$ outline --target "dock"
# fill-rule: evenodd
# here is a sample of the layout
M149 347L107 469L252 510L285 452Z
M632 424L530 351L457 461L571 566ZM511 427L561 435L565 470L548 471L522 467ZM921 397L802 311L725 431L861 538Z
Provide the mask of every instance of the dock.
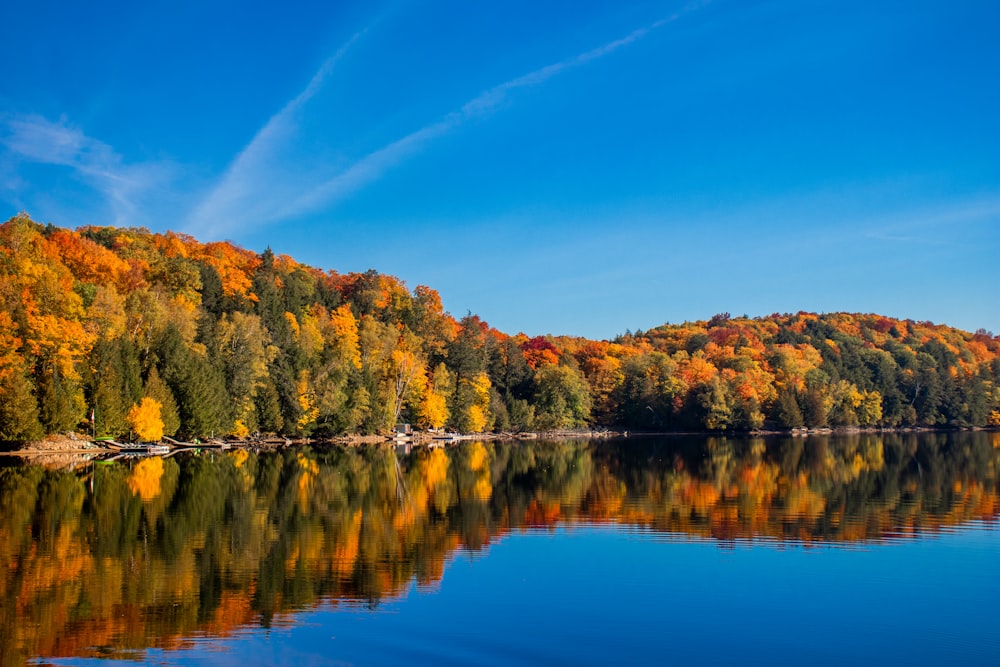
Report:
M99 445L120 453L132 453L156 455L168 454L171 450L171 446L157 443L122 443L109 439L103 439L95 442Z

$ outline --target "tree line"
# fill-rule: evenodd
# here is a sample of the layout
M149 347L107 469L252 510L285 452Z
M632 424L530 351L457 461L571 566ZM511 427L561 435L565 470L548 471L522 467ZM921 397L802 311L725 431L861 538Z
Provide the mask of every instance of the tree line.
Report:
M134 228L84 227L74 230L39 224L22 213L0 225L0 440L21 441L70 430L117 438L202 437L261 433L320 437L383 432L402 420L423 427L475 432L610 427L659 431L711 431L834 426L1000 426L1000 339L985 331L970 333L942 325L863 314L776 314L761 318L716 316L709 320L628 332L611 341L502 333L471 312L459 319L444 311L439 293L423 285L411 290L398 278L373 271L345 274L313 268L272 252L255 253L226 242L202 243L187 235Z

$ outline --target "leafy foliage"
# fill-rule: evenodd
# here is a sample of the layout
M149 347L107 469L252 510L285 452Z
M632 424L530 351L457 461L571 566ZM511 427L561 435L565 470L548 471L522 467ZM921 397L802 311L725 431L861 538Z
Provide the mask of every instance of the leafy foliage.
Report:
M22 440L47 432L82 429L116 437L127 430L126 412L144 396L159 402L165 433L199 436L264 432L304 436L383 431L399 421L471 432L539 428L618 427L657 431L817 427L983 426L1000 421L1000 339L984 331L970 333L935 324L866 314L778 314L756 319L720 314L706 321L667 325L606 340L500 333L471 312L458 320L444 311L437 291L421 285L411 291L398 279L372 271L345 274L315 269L269 251L257 254L225 242L201 243L187 235L90 226L76 231L42 226L21 214L0 225L0 438Z
M141 441L156 441L163 437L164 431L164 425L161 415L161 404L153 398L145 397L130 409L126 418L130 427L134 430Z

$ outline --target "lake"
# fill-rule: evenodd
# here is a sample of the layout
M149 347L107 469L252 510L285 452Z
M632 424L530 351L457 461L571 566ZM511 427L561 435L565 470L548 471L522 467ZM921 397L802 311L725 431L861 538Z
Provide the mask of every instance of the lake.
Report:
M274 452L213 451L134 459L25 461L0 456L0 664L431 665L860 664L887 665L1000 665L1000 433L979 432L758 438L650 437L587 441L466 442L454 447L399 452L393 447L288 449Z

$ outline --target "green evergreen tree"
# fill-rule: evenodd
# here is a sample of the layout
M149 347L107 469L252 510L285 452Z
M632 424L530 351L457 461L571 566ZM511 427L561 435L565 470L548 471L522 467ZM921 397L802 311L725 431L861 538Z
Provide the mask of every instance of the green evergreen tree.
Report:
M510 427L509 428L516 431L527 431L535 428L535 407L528 400L511 397L507 397L505 400Z
M41 437L43 430L39 418L38 404L32 391L31 383L24 373L9 367L0 374L0 440L11 441L26 441Z
M285 424L281 412L280 398L272 378L267 377L262 382L254 400L258 429L266 433L281 433Z
M798 402L797 394L794 390L788 389L784 389L779 395L776 405L776 417L779 424L785 428L801 428L804 424L804 418Z
M913 399L911 403L916 410L918 422L924 425L932 426L945 423L946 417L941 411L943 397L943 383L931 357L924 353L919 354L921 367L916 375L916 379L913 385Z
M484 325L478 316L472 315L470 311L461 321L459 332L454 341L448 346L447 365L449 369L455 376L456 386L461 386L461 381L471 379L479 373L485 371L487 359L486 336L483 330Z
M214 317L218 317L225 310L226 300L223 291L222 282L217 270L209 264L202 261L199 265L201 288L201 306L204 312Z
M505 400L497 390L491 387L490 394L490 414L493 415L493 426L496 431L501 432L508 431L512 428L509 414Z
M54 433L74 430L84 418L86 406L82 390L77 382L65 377L55 366L44 370L39 374L38 385L38 393L41 421L47 433Z
M807 388L806 392L802 397L802 412L805 424L811 428L822 428L827 426L829 422L830 402L826 392L822 386L812 386Z
M282 426L278 432L286 434L296 433L296 425L302 413L302 408L298 401L296 371L288 355L281 351L278 357L269 367L269 377L277 394Z
M759 402L754 398L744 400L734 397L733 414L733 419L732 424L735 428L747 430L754 430L759 429L763 426L764 418Z
M494 388L502 395L509 395L515 398L526 399L531 398L534 392L534 373L526 361L520 347L514 339L508 338L491 350L489 357L489 375Z
M95 436L119 437L130 430L125 418L129 410L141 397L142 392L138 355L134 343L123 337L113 340L99 339L91 352L85 382L89 409L88 416L91 420Z
M161 361L161 375L176 397L181 424L179 432L192 437L202 437L224 435L232 429L232 412L222 372L204 356L187 347L176 328L171 324L166 329L158 344L158 356Z

